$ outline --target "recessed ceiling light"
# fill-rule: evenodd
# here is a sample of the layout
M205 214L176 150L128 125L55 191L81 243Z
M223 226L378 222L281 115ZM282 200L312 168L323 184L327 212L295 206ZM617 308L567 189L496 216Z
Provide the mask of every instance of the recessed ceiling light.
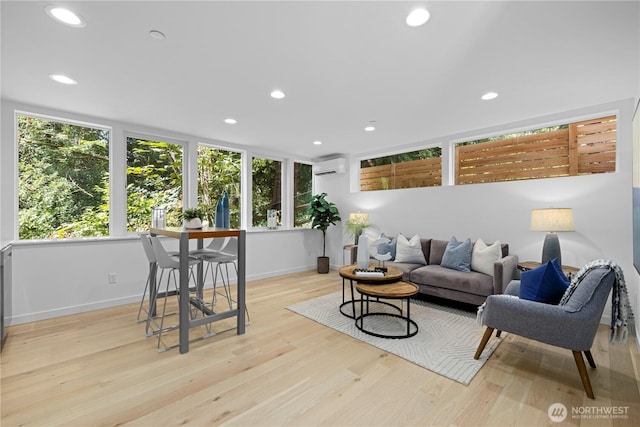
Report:
M281 99L285 97L285 93L280 90L273 90L270 95L274 98L277 99Z
M406 19L407 26L415 27L420 26L426 23L430 18L430 13L426 9L420 8L414 10L410 12Z
M149 30L149 35L153 38L159 40L163 40L166 38L165 34L157 30L151 30L150 32Z
M322 141L316 140L312 142L314 143L312 144L317 145L322 145Z
M370 132L375 130L375 127L373 126L368 126L364 128L365 131Z
M498 93L494 92L488 92L484 94L483 94L481 98L483 100L490 100L494 99L498 97Z
M85 22L80 16L69 10L61 7L52 6L48 6L46 9L47 14L51 17L58 21L75 28L81 28L86 26Z
M224 119L224 122L228 124L235 124L238 122L235 119L231 118L228 118Z
M67 76L59 74L50 74L49 77L52 80L59 83L69 85L76 85L77 81Z

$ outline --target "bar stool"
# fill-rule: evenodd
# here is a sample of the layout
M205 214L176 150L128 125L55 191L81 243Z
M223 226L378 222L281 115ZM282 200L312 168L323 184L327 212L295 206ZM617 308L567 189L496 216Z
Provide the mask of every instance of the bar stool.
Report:
M175 325L164 327L164 323L166 315L167 299L169 292L169 282L173 277L174 289L178 298L178 302L182 298L189 298L189 294L185 295L180 295L178 283L176 276L176 271L179 272L180 264L179 260L174 257L170 256L164 248L157 236L150 236L151 245L156 259L157 266L161 271L158 283L158 288L160 288L165 271L168 271L164 296L164 302L159 328L157 332L158 336L158 352L167 350L169 347L161 347L162 341L162 333L178 328L179 325ZM197 283L191 267L201 262L199 259L190 257L188 261L190 278L193 279L197 290ZM157 302L157 291L156 297L152 300L150 312L152 313L156 310ZM148 317L148 325L152 319Z
M230 288L230 281L228 267L229 264L233 264L236 272L236 278L238 274L237 261L238 242L236 238L230 238L226 244L219 253L205 253L201 254L201 259L208 263L205 273L205 281L209 271L212 271L213 277L213 286L212 307L217 304L217 285L218 275L220 275L226 299L230 310L233 309L233 303L238 303L231 298ZM250 324L250 316L246 305L245 310L247 317L247 324ZM213 271L213 264L215 264L215 272ZM225 271L222 270L222 264L225 268Z
M150 336L149 330L150 324L149 319L155 317L151 310L152 296L157 293L157 281L151 282L155 277L155 272L157 268L157 262L149 237L150 237L148 233L138 233L146 256L149 263L148 267L149 271L141 299L137 317L137 323L146 322L145 332L147 336ZM148 308L144 306L144 302L147 295L147 291L149 291ZM144 310L147 318L141 319L141 314Z

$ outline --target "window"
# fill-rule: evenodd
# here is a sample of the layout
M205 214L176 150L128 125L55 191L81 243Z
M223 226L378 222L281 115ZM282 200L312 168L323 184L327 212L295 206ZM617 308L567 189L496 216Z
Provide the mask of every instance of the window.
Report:
M279 161L260 158L252 158L252 227L267 227L267 210L276 210L276 226L281 226L281 216L282 202L281 198L282 190L282 163Z
M109 149L110 131L106 129L19 114L18 123L18 239L47 239L102 236L109 236Z
M198 193L199 207L206 212L206 219L212 227L215 223L216 205L226 190L229 199L230 215L230 228L240 229L241 163L241 153L203 146L199 146L198 151Z
M127 230L131 232L145 231L149 229L151 220L151 212L153 208L164 208L167 212L166 226L181 226L180 216L182 209L182 168L183 150L181 145L172 143L127 137Z
M362 160L360 166L360 191L367 191L436 186L440 186L442 173L441 156L441 147L434 147L426 149L370 159Z
M457 184L464 184L507 181L581 175L598 173L615 172L616 144L616 116L600 118L502 136L457 144L455 148L456 168L455 175Z
M304 227L310 225L308 211L313 190L312 187L313 182L312 175L312 165L294 162L294 198L293 202L294 216L294 227Z

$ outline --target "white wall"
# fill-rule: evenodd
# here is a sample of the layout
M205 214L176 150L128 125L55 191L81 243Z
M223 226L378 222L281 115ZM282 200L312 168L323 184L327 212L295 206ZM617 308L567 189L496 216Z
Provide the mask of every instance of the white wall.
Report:
M8 325L22 323L139 301L148 273L148 262L138 238L123 238L97 241L75 242L18 243L14 245L12 262L13 282L11 288L5 289L6 297L10 302L5 311ZM293 231L247 232L247 281L316 268L316 258L321 248L320 234L314 230L291 230ZM163 243L170 250L177 250L177 240L164 238ZM108 284L108 273L117 273L117 284ZM246 290L250 296L251 290L250 283ZM235 273L230 279L235 280Z
M621 102L530 120L505 127L502 131L604 112L618 111L617 172L597 175L512 182L366 192L349 192L349 174L318 177L317 190L328 192L327 199L337 204L345 221L349 212L361 211L370 213L370 222L389 235L402 233L410 237L415 234L447 240L454 234L460 239L481 237L486 242L498 240L508 243L512 254L517 254L520 260L540 261L544 233L529 231L531 209L549 207L568 207L573 209L576 232L559 233L564 264L580 267L593 259L606 258L615 260L624 271L636 313L640 315L638 300L638 275L633 267L632 238L631 159L632 147L631 126L634 100L626 100ZM328 239L332 261L341 259L342 244L350 243L351 239L345 236L341 226L332 228ZM466 133L472 136L493 133L497 128ZM442 138L442 141L458 140L463 134ZM607 306L602 320L608 322L611 310Z

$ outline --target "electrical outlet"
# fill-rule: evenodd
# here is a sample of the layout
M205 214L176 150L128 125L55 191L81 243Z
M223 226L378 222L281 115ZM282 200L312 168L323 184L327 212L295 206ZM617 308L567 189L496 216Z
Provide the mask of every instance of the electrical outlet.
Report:
M108 282L109 284L113 284L117 283L117 274L115 273L109 273L108 276Z

